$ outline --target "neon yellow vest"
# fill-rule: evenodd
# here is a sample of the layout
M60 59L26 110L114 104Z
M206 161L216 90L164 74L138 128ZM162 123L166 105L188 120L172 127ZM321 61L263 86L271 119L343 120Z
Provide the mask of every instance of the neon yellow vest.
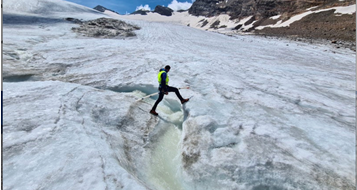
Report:
M159 84L161 84L162 78L161 76L163 72L164 73L165 72L166 74L166 71L160 71L158 75L158 80ZM166 85L168 85L169 81L169 77L170 76L166 75Z

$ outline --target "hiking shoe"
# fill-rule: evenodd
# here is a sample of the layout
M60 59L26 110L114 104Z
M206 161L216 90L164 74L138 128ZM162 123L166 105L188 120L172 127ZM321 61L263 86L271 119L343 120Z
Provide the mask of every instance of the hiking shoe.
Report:
M158 116L158 113L156 111L152 110L151 109L150 113L156 116Z
M183 104L189 101L189 99L185 99L181 100L181 103Z

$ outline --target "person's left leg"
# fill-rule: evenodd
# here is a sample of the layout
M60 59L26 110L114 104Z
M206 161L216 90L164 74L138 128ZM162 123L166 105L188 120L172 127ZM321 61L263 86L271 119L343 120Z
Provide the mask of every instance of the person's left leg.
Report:
M155 112L156 109L158 105L162 100L164 96L164 93L160 92L159 91L159 96L157 100L151 110L153 110Z

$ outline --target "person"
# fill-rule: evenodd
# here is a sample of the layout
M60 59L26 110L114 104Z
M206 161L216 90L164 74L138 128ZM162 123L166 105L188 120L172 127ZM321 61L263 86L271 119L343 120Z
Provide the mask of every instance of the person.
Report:
M159 96L157 100L154 105L150 111L150 113L156 116L159 114L155 111L157 107L157 106L162 100L164 96L164 95L168 95L168 92L175 92L175 93L180 100L183 105L185 103L190 100L188 99L183 99L178 89L174 87L172 87L168 85L169 81L169 78L167 73L170 71L171 67L168 65L166 65L165 68L160 69L160 71L158 75L159 88Z

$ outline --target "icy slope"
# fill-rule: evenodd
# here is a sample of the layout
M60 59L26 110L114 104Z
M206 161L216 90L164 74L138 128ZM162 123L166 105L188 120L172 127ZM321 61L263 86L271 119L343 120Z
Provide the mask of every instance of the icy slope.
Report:
M106 123L101 112L106 111L109 116L115 114L124 116L131 104L122 103L129 99L124 96L119 96L115 93L105 92L75 84L56 82L22 82L24 83L4 84L6 97L4 101L4 115L5 119L3 156L4 162L4 189L119 189L145 189L131 174L120 166L119 162L125 162L124 158L119 160L125 153L121 143L126 140L118 133L115 123ZM114 101L123 102L119 105L112 104ZM109 110L107 105L113 105Z
M58 12L59 13L65 13L63 12L72 13L99 13L99 12L93 9L63 0L50 0L52 1L46 0L9 0L5 2L4 3L4 11L7 13L11 12L12 13L19 13L23 14L25 13L40 14L44 16L47 15L47 16Z
M29 23L15 24L8 22L4 26L4 72L4 122L3 149L4 189L212 189L355 189L355 90L355 55L352 51L308 44L246 36L230 37L175 25L140 21L128 21L141 27L134 39L118 40L86 38L72 33L71 28L77 25L67 22L46 22L49 20L33 20ZM190 90L180 90L184 97L194 97L182 108L174 94L167 95L158 108L160 118L147 114L157 97L140 102L134 101L138 98L156 91L158 70L167 64L171 65L170 84L177 87L190 86ZM104 16L96 13L72 13L68 10L47 18L62 18L71 17L87 19ZM8 12L4 8L4 19ZM36 15L44 17L46 13Z

